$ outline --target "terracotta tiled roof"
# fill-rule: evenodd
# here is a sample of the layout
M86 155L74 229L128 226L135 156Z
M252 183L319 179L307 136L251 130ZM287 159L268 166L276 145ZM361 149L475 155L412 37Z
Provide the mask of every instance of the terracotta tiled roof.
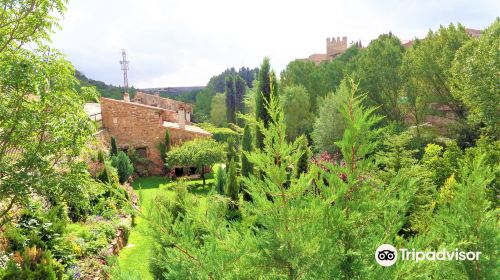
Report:
M482 33L482 31L477 29L474 29L466 28L466 31L470 36L475 37L480 37Z

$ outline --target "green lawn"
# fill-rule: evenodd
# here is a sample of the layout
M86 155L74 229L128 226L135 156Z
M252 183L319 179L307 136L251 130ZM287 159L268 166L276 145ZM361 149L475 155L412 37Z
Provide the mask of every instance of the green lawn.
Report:
M136 225L132 229L129 237L128 244L120 253L118 259L118 263L120 270L120 278L125 279L154 279L149 270L149 260L151 256L151 250L154 245L154 240L146 233L149 229L147 220L139 216L135 220ZM132 185L141 198L141 213L147 214L151 206L152 200L156 194L160 190L160 186L167 188L176 182L169 182L169 180L163 177L147 177L135 180ZM189 192L200 197L200 208L204 207L206 195L209 191L214 181L209 174L206 181L207 186L202 188L202 180L193 180L188 182L189 188Z
M153 246L153 241L147 233L149 228L146 220L139 216L135 220L136 225L133 227L129 237L128 244L119 254L118 261L122 276L130 275L132 277L142 279L154 279L149 271L149 260L151 253L151 249ZM141 213L147 213L151 204L152 199L158 191L160 185L168 183L167 179L162 177L149 177L145 178L140 178L134 181L132 185L139 194L141 198Z

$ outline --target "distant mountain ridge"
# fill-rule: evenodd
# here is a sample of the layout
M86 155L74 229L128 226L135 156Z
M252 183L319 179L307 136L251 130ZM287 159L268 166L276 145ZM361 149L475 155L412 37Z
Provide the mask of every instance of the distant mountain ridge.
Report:
M206 86L187 86L185 87L169 87L149 88L137 89L131 86L128 90L129 94L133 97L137 91L141 91L152 94L158 92L164 97L170 97L176 99L186 99L182 96L187 94L192 95L191 100L188 97L186 101L193 102L196 93L206 88ZM75 73L76 78L80 81L80 86L94 86L102 97L110 98L120 100L118 99L122 99L123 87L119 86L110 85L105 83L101 81L91 79L86 76L80 71L76 70Z

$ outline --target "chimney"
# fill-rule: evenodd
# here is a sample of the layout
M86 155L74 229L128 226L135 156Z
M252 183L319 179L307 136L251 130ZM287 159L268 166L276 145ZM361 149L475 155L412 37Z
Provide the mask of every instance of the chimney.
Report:
M185 129L185 125L186 121L185 116L185 111L183 107L180 107L178 111L178 122L179 126L181 129Z
M123 95L123 100L126 102L130 102L130 98L128 93L126 91Z

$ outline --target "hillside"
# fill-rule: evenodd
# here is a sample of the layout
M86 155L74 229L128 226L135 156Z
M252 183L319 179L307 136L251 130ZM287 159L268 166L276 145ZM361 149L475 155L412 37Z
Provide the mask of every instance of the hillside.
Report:
M80 71L76 70L75 73L76 78L81 82L81 86L95 86L97 90L102 97L117 99L122 99L123 88L118 86L109 85L101 81L94 80L87 77ZM134 87L130 87L129 91L133 96L137 90Z

